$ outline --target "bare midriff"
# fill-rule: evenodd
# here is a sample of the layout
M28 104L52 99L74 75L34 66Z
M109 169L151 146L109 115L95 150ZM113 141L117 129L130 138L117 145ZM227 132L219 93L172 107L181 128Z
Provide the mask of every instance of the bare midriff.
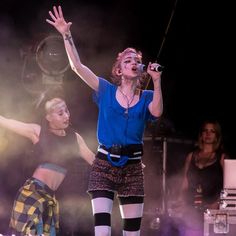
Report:
M34 172L33 175L33 177L41 181L47 185L48 187L54 191L56 191L61 184L65 177L65 174L57 171L55 170L44 168L39 166Z

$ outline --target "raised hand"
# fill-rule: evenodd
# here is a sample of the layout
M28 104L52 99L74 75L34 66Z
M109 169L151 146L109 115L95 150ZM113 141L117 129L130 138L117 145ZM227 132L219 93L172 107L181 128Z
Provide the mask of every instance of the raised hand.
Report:
M154 63L149 62L147 69L147 73L152 77L153 82L160 81L161 77L161 74L162 72L155 71L151 68L154 68L160 64Z
M49 11L49 14L52 20L46 19L46 23L47 22L56 28L60 34L61 33L63 35L68 34L70 31L70 27L72 24L72 22L66 22L64 18L61 6L58 6L58 9L55 5L53 8L53 12L51 11Z

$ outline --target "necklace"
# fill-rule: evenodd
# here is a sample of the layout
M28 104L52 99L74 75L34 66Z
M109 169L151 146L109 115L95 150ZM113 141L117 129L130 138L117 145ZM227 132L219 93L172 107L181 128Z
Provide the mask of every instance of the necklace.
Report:
M135 91L133 94L131 98L129 99L127 95L119 88L118 88L120 92L126 100L127 102L127 106L125 110L125 114L128 114L129 109L131 104L132 104L133 101L135 96Z

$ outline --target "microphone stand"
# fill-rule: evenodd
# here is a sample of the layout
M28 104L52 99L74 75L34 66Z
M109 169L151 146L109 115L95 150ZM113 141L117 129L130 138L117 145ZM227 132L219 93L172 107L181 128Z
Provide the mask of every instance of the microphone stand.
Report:
M162 52L162 49L164 45L166 38L167 35L169 30L172 19L174 15L175 10L177 5L177 1L179 0L175 0L175 2L171 13L170 18L167 25L161 45L158 52L156 61L159 60L161 52ZM148 76L146 84L144 85L144 89L147 89L148 86L150 81L150 76Z

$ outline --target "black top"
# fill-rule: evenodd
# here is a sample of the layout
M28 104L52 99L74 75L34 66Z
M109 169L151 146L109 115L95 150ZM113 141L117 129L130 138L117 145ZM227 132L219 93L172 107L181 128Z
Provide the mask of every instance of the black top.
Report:
M193 152L193 153L189 168L187 172L187 177L189 185L188 196L188 200L190 204L194 204L194 200L196 199L196 195L201 195L203 203L208 203L206 204L213 203L220 195L220 193L223 187L223 169L220 162L222 154L221 152L217 152L215 155L215 161L211 164L202 168L199 168L196 164L196 159L198 155L198 151Z
M34 150L34 154L38 165L41 164L48 163L57 165L66 169L68 169L68 163L70 163L71 159L78 157L79 149L75 132L71 129L70 128L66 129L66 135L64 136L59 136L54 134L47 129L46 128L42 128L40 133L40 137L39 142L35 145Z

